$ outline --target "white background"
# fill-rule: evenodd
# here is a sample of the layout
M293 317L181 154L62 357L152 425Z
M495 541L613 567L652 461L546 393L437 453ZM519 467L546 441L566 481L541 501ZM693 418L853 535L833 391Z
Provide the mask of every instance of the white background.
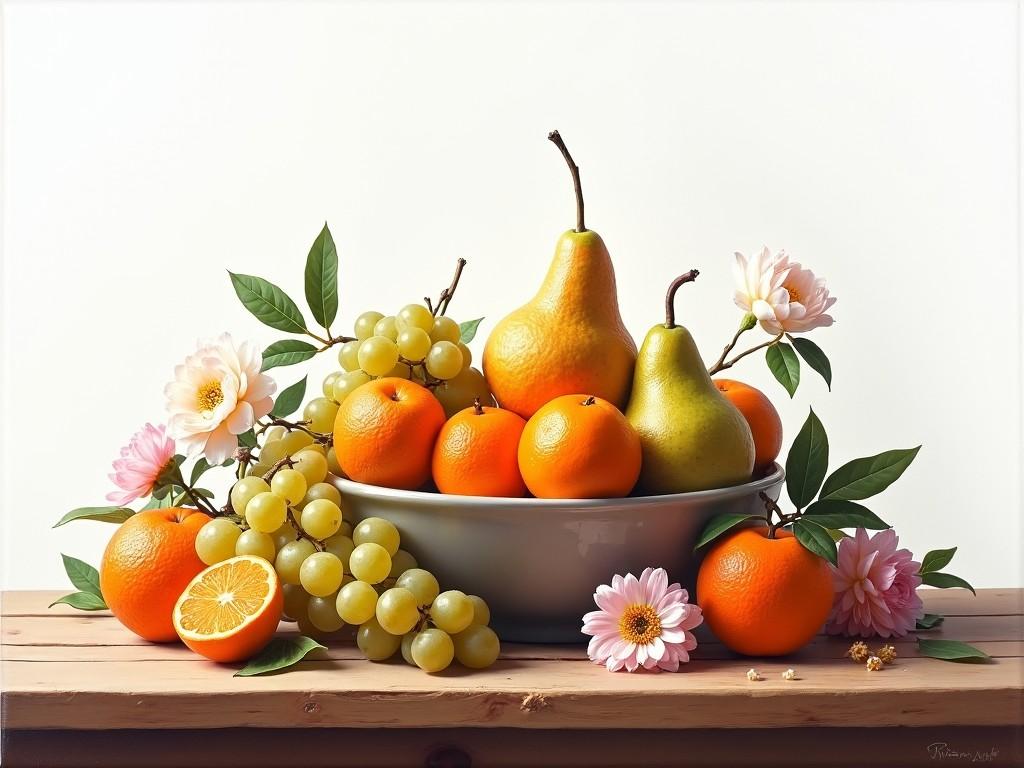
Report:
M111 528L101 522L50 527L73 506L103 503L110 460L141 423L163 419L163 385L198 338L226 330L265 344L281 336L248 316L231 292L225 268L267 276L300 300L304 254L326 219L342 254L342 316L347 325L363 308L391 309L444 287L457 255L470 262L451 312L460 319L487 315L476 350L496 319L533 295L559 234L574 223L569 176L546 132L559 127L583 170L589 226L603 235L617 264L623 318L638 338L661 317L662 293L671 276L696 265L703 276L680 295L680 314L712 360L740 318L731 301L731 253L781 247L830 281L837 323L811 336L832 356L833 393L810 370L792 403L756 356L736 367L734 375L765 389L780 407L790 441L812 404L831 434L833 464L893 447L925 446L902 480L871 503L915 553L959 544L951 570L982 586L1019 586L1021 487L1021 288L1018 249L1018 32L1015 2L800 2L636 4L165 3L7 2L4 8L3 518L4 587L65 587L60 551L97 563ZM282 368L279 381L290 385L301 373Z

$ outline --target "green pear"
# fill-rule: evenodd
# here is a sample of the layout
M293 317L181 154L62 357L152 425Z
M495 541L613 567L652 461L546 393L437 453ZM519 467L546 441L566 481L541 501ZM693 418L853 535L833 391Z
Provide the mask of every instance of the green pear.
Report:
M697 269L673 280L666 297L666 322L650 329L640 349L635 367L631 396L624 415L640 436L642 448L642 467L637 492L652 495L697 491L740 484L750 480L754 466L755 448L750 428L741 413L714 385L689 330L675 323L674 298L678 287L697 278Z

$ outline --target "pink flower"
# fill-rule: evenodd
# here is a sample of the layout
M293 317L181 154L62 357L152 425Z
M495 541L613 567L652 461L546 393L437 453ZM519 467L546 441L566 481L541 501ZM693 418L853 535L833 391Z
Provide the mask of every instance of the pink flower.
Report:
M650 670L678 671L680 663L689 662L689 652L697 646L696 638L690 631L702 623L703 619L700 607L688 603L688 593L677 583L669 584L666 570L646 568L639 579L631 574L613 576L612 585L599 585L593 599L600 609L583 616L583 633L593 636L587 649L590 660L605 665L609 671L625 670L632 672L641 667Z
M244 342L236 347L230 335L225 333L214 341L200 344L198 351L175 369L175 379L165 387L169 414L169 431L184 447L191 456L203 452L211 465L219 465L232 456L238 444L237 436L252 428L256 420L269 413L273 405L272 395L277 389L271 376L261 373L262 356L253 342Z
M735 253L734 277L736 288L733 301L741 308L754 315L765 331L776 335L784 331L799 333L833 324L833 318L825 312L837 301L829 293L823 278L817 278L812 271L803 268L799 263L791 262L784 251L773 257L766 246L760 254L748 259L739 253Z
M175 452L175 442L166 435L166 426L155 427L148 422L142 429L133 435L127 446L120 448L120 458L113 461L114 472L108 476L121 490L109 493L106 498L115 504L124 505L152 493L154 484L164 468L168 466Z
M867 637L874 635L885 637L901 637L914 628L917 620L924 615L923 603L915 590L923 582L919 574L920 566L908 549L897 549L899 539L891 528L870 536L865 529L857 529L853 537L843 538L838 547L838 567L832 568L836 593L832 614L826 627L828 633Z

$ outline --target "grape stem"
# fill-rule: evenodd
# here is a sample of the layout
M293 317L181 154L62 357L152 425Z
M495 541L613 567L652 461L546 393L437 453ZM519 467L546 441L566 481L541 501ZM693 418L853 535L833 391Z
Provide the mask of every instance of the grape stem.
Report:
M278 460L262 477L265 482L269 483L277 472L284 467L293 467L295 462L290 456L285 456Z
M327 548L323 542L311 536L304 530L296 519L293 507L289 505L287 507L287 518L289 523L296 532L299 538L308 540L319 551L323 551Z
M463 270L467 263L466 259L459 257L457 261L456 269L451 284L441 292L435 307L431 307L429 299L426 300L428 309L431 309L433 315L438 316L444 316L457 288Z
M256 434L261 434L269 428L273 426L284 426L288 431L297 430L305 433L312 437L315 441L329 447L333 441L333 436L329 433L321 433L310 430L307 425L311 423L309 420L294 422L280 418L272 418L268 423L260 422L259 428Z

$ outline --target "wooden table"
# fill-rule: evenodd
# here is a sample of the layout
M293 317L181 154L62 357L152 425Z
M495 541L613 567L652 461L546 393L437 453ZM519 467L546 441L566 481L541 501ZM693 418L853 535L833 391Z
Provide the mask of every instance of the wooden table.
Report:
M439 766L588 765L914 765L973 761L997 765L1024 765L1020 734L1024 696L1023 590L981 590L976 598L961 590L925 592L927 611L947 615L942 628L927 635L968 641L993 656L993 664L957 664L918 657L913 637L896 643L900 658L884 671L871 673L843 656L850 641L820 637L798 654L784 659L737 658L706 636L686 670L677 674L611 674L586 660L582 646L507 646L499 662L489 670L472 673L456 667L433 677L399 662L371 664L345 643L283 675L232 678L234 668L206 662L179 645L151 645L133 636L106 612L87 614L62 606L46 609L56 592L11 592L3 595L2 654L4 757L7 765L421 765ZM765 679L750 683L744 673L755 666ZM797 680L782 680L781 672L794 667Z

